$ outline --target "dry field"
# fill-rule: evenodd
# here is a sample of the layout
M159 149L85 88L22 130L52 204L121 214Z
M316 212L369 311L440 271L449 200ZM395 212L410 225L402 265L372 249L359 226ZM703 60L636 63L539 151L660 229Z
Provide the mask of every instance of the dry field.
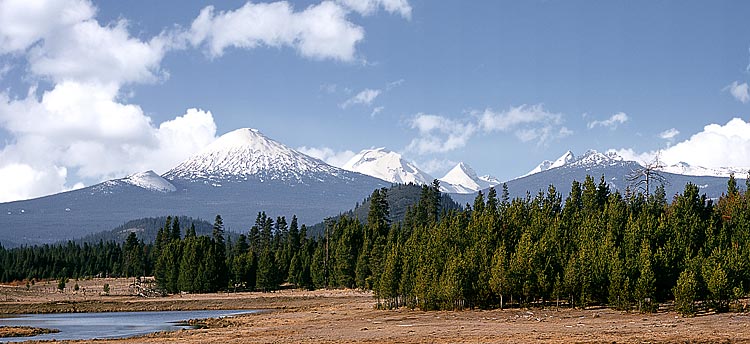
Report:
M554 343L638 343L651 342L674 343L750 343L750 314L714 314L685 319L671 312L648 315L621 312L608 309L569 310L541 309L445 312L425 312L405 309L386 311L372 309L375 302L370 293L349 290L283 291L272 293L226 293L195 295L178 295L161 298L143 298L128 295L128 280L99 280L78 282L87 287L87 295L44 290L45 282L39 283L27 291L25 286L6 286L1 289L0 314L34 312L95 311L185 309L265 309L269 312L205 321L209 328L158 333L138 338L94 341L98 343L161 343L165 342L196 343L218 342L225 343L501 343L547 342ZM111 296L98 295L104 283L112 285ZM53 281L48 286L57 286Z

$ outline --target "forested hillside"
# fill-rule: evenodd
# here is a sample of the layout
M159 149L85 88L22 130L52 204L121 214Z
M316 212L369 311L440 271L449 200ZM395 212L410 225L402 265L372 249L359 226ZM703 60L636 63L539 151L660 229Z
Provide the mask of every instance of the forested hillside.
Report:
M104 242L112 241L120 243L124 242L132 231L136 234L138 239L142 240L146 243L154 243L159 229L164 227L167 215L159 217L150 217L127 221L123 224L111 230L88 235L75 241L81 243L95 244L101 241ZM212 233L212 224L207 221L186 216L173 217L179 223L195 225L197 235L207 235Z
M405 218L407 211L418 203L422 194L422 186L410 183L408 184L396 184L387 189L386 194L386 200L389 211L389 223L401 222ZM335 221L344 216L356 219L363 223L366 222L369 213L371 201L371 196L369 196L360 203L358 202L354 208L330 219ZM440 209L448 211L460 209L461 205L452 199L453 195L442 193L440 197ZM308 227L308 235L315 237L323 235L325 231L325 221Z
M273 290L285 283L304 288L362 288L374 290L381 308L412 307L427 309L491 308L558 305L567 306L607 305L621 310L655 311L660 302L673 301L676 309L686 315L702 310L724 311L741 307L736 301L747 296L750 285L750 193L740 191L733 177L729 179L726 194L715 202L700 194L698 186L689 184L668 203L662 186L650 195L612 192L602 176L598 183L590 176L581 183L573 182L566 199L552 186L532 197L510 199L504 187L499 197L493 188L486 196L480 193L473 204L464 209L443 210L438 185L420 187L420 200L406 211L403 221L391 222L387 188L375 190L369 200L369 211L365 222L346 215L327 223L321 236L310 238L304 225L259 213L252 228L236 240L226 240L221 217L217 216L210 236L197 236L194 227L184 231L169 217L152 246L131 235L123 246L117 244L44 246L0 250L2 280L99 275L137 276L154 274L161 289L167 293L225 290Z

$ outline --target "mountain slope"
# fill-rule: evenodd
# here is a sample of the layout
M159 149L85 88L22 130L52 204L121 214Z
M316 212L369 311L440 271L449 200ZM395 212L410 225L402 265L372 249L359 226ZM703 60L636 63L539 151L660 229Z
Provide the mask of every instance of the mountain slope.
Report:
M131 219L169 215L183 215L211 220L220 213L228 230L246 231L252 224L258 211L262 211L279 216L297 215L302 223L315 223L328 216L334 215L370 194L374 189L391 185L383 180L331 166L317 159L307 156L265 136L255 129L240 129L226 134L194 156L179 164L161 177L149 172L109 181L81 189L34 199L0 204L0 243L6 246L52 242L83 237L88 234L108 230Z
M626 160L612 152L602 153L591 150L580 156L565 160L564 164L535 173L517 178L507 182L510 195L516 197L524 197L528 191L532 196L541 190L546 192L548 185L554 185L557 191L566 196L569 192L573 179L583 183L587 175L594 177L596 182L603 176L613 190L618 190L623 194L630 183L625 178L633 171L643 167L636 162ZM728 178L712 176L694 176L662 172L667 181L665 188L667 199L671 200L672 196L683 191L685 186L689 182L697 185L703 193L712 198L718 197L725 192ZM567 152L563 157L568 156Z
M385 148L363 150L348 161L343 167L346 170L357 172L378 178L396 184L407 184L412 183L418 185L431 184L433 179L430 175L420 169L414 164L402 158L400 154L386 150Z

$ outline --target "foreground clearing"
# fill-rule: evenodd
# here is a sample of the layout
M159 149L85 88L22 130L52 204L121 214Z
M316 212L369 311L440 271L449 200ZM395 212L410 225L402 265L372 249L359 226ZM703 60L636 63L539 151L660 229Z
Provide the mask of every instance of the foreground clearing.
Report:
M161 343L165 342L196 343L217 342L230 343L422 343L549 342L553 343L648 342L682 343L689 342L717 342L750 343L750 315L733 313L705 315L693 318L682 318L671 312L646 315L605 309L572 310L566 309L495 310L489 311L431 312L403 309L387 311L373 309L375 301L370 293L349 290L285 291L270 293L227 293L173 296L147 299L119 294L113 296L54 293L35 293L33 286L29 292L20 287L2 287L3 296L0 300L0 314L35 312L222 309L266 309L270 312L243 315L232 318L205 321L208 328L157 333L138 338L94 341L98 343ZM127 289L127 281L121 279L108 281L115 289ZM102 280L81 283L104 284Z

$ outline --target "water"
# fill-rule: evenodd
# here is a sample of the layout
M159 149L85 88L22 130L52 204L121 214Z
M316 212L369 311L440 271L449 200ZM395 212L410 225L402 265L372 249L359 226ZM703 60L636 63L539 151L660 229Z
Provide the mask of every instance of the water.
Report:
M173 311L139 312L79 313L47 314L34 314L22 315L12 318L0 318L0 326L27 326L61 330L60 332L29 337L22 337L0 338L0 342L15 342L29 340L64 340L130 337L160 331L172 331L190 327L178 325L177 323L191 319L213 318L258 312L249 310L207 310L203 311Z

